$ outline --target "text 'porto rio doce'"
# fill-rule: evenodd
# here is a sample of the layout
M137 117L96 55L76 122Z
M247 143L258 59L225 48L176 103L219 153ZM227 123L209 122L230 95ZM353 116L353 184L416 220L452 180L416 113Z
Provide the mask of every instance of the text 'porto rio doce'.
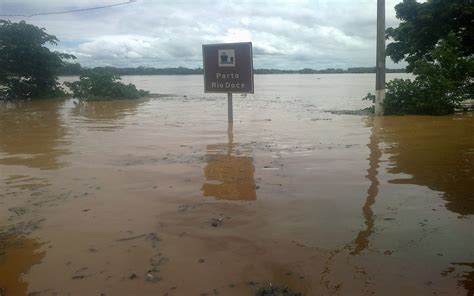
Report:
M239 82L236 83L231 80L234 79L239 79L240 77L239 73L221 73L217 72L215 77L217 81L212 81L211 84L211 88L216 89L224 88L231 89L244 89L246 84Z

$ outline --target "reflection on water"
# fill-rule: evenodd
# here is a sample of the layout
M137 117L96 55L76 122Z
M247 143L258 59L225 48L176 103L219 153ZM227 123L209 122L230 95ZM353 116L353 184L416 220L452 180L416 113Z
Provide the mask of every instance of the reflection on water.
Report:
M5 295L27 295L28 283L23 279L23 275L28 272L33 265L40 263L46 252L37 252L41 245L37 240L28 238L22 238L15 236L5 236L0 233L0 295L3 289Z
M370 140L368 146L370 150L369 159L369 167L367 171L367 179L371 182L367 192L366 200L362 208L364 218L364 222L366 226L365 230L360 231L355 241L355 248L351 253L352 256L358 254L367 248L369 243L369 238L373 231L374 227L374 214L371 207L375 202L379 189L378 190L379 182L377 178L380 158L381 158L382 154L379 148L380 129L379 118L375 117L369 119L369 122L372 126Z
M75 116L82 116L88 119L95 121L116 121L124 118L128 115L133 115L137 113L137 108L142 104L148 100L144 99L138 99L136 100L123 100L103 101L81 102L74 101L74 106L71 110L71 114Z
M86 123L85 127L90 130L105 131L112 131L126 127L126 123L123 119L130 115L134 115L138 113L137 108L142 104L149 100L145 99L135 99L131 100L123 100L101 101L81 102L83 101L73 101L74 106L71 108L70 113L76 120L78 117L81 124Z
M381 120L383 140L389 147L384 151L391 155L389 159L392 166L389 170L390 173L398 174L402 173L412 175L407 179L394 179L389 182L396 184L415 184L429 187L430 189L443 192L443 196L447 201L446 207L451 211L464 215L474 214L474 115L466 116L451 116L439 117L407 116L403 118L395 117L385 117Z
M67 131L61 119L60 110L64 102L56 100L45 100L45 101L6 103L0 104L0 164L7 165L21 165L33 168L46 169L56 169L62 166L58 158L67 152L62 146L62 141Z
M450 267L446 270L441 273L442 276L452 276L458 280L458 287L463 287L466 291L467 296L474 296L474 263L452 263Z
M207 182L203 184L202 189L204 196L212 196L218 199L233 200L256 200L256 188L255 186L253 158L248 156L240 156L232 155L235 144L233 142L233 126L229 123L228 136L228 144L207 145L207 166L203 169Z

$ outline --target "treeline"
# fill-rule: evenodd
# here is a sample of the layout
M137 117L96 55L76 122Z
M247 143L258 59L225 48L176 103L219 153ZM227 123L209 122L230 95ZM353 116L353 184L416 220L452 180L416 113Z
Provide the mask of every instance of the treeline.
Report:
M376 67L353 67L348 69L336 68L330 68L318 70L314 69L306 68L298 70L291 70L269 69L255 69L253 73L260 74L328 74L351 73L376 73ZM387 69L386 72L389 73L406 73L405 69Z
M183 68L184 67L172 68L159 68L145 67L141 66L136 68L128 67L123 68L111 67L94 67L93 70L102 70L119 76L126 75L185 75L202 74L204 69L199 68L195 69ZM64 65L57 74L60 75L80 75L87 71L91 69L91 68L82 67L79 63L70 63Z
M134 68L130 67L121 68L113 67L98 67L92 68L98 70L105 70L116 75L190 75L203 74L203 69L201 68L191 69L182 67L172 68L156 68L139 66ZM296 70L264 69L254 69L254 74L322 74L345 73L375 73L375 67L355 67L346 69L336 68L330 68L318 70L307 68ZM83 67L78 63L68 63L59 69L58 75L80 75L90 68ZM406 73L405 69L387 69L387 73Z

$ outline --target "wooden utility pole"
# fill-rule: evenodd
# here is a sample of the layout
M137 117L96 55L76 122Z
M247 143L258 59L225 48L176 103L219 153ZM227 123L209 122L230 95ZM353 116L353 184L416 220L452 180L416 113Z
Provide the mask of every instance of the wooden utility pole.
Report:
M385 56L385 0L377 0L377 30L376 57L376 88L375 111L375 116L383 115L383 103L385 96Z

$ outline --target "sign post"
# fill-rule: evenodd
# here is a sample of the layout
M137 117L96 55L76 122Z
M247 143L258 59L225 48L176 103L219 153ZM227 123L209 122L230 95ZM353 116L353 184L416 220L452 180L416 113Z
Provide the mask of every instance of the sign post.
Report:
M228 120L229 122L233 122L233 102L232 93L228 93L227 95L228 99Z
M227 93L228 103L228 122L233 122L233 105L232 93L254 93L253 65L252 42L245 42L241 43L235 43L213 44L202 45L203 55L204 81L204 93Z

